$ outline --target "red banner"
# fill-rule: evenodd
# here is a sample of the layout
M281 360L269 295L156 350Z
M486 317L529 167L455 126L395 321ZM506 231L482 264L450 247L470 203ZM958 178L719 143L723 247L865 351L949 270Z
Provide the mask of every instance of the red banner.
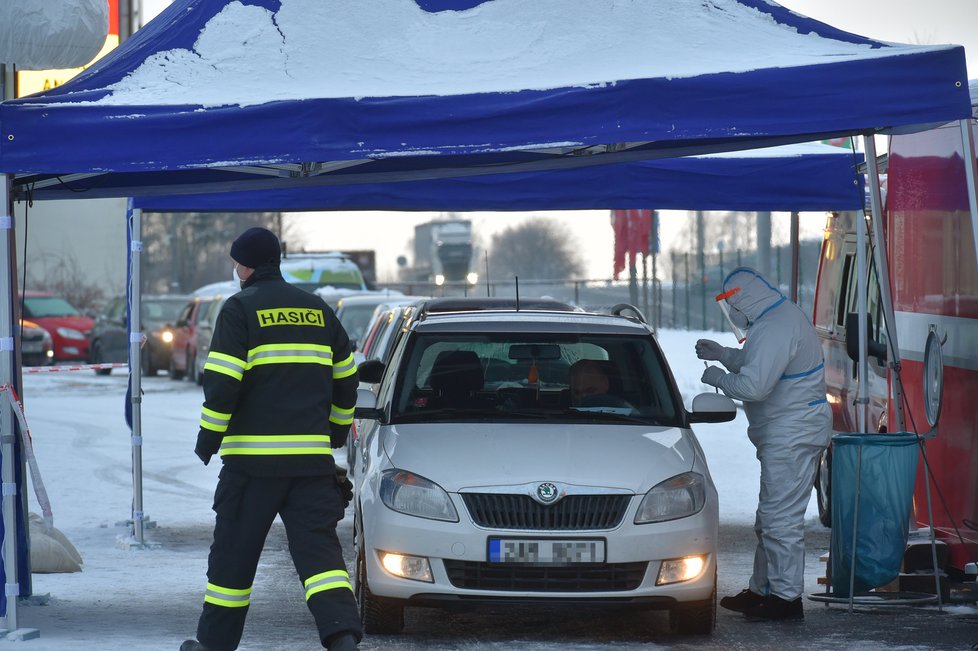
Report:
M620 273L626 269L626 256L630 257L633 265L638 254L649 255L649 246L650 234L652 226L652 210L637 209L612 210L611 221L615 236L614 249L614 279L618 279Z

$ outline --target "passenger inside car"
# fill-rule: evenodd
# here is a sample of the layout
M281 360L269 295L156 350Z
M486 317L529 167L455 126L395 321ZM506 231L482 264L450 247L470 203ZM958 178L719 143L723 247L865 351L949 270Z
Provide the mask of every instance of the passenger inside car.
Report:
M617 371L612 363L606 360L583 359L574 363L570 368L568 375L568 381L571 399L571 407L610 407L633 408L630 404L617 393Z

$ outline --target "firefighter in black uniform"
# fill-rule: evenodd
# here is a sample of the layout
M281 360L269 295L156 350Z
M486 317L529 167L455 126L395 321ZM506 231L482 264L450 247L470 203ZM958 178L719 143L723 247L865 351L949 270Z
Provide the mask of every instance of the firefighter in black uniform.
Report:
M352 492L345 474L338 478L332 449L344 446L353 417L358 379L349 338L332 311L321 298L285 282L279 270L281 245L273 232L257 227L246 230L230 247L235 275L241 279L242 291L228 298L217 319L203 379L205 397L195 452L206 465L213 454L220 454L223 464L214 499L216 523L208 561L207 584L196 640L184 641L180 651L231 651L237 648L242 634L259 557L272 522L280 514L287 533L289 547L323 646L333 651L356 649L362 634L358 610L336 530Z

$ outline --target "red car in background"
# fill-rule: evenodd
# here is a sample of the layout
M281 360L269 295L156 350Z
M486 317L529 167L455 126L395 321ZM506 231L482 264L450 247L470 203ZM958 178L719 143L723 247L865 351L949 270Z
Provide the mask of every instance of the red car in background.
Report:
M26 291L23 298L23 318L32 321L47 331L51 335L55 361L87 360L89 355L89 336L95 320L83 314L62 296L50 292Z
M198 332L199 326L207 317L210 308L215 299L198 297L191 300L181 311L176 321L173 331L172 353L170 359L169 374L172 379L178 380L186 376L192 381L198 383L202 361L198 365ZM206 349L202 352L206 358Z

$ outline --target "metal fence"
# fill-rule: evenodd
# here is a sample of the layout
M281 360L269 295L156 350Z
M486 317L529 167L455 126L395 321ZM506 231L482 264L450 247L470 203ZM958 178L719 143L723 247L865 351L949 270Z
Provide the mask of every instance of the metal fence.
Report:
M724 277L737 266L756 266L756 251L734 251L700 255L688 253L667 253L668 265L664 274L661 270L653 283L652 277L642 278L640 270L634 281L606 279L547 280L519 278L500 278L473 286L462 283L449 283L439 286L423 282L385 283L383 287L398 290L410 295L435 296L474 296L515 297L518 291L521 297L549 297L589 309L606 310L617 304L627 303L639 308L656 328L695 330L722 330L726 327L714 298L720 293ZM818 242L803 242L799 253L799 280L798 303L808 314L812 312L818 261ZM767 276L786 296L790 296L791 254L787 247L772 248L771 270Z

